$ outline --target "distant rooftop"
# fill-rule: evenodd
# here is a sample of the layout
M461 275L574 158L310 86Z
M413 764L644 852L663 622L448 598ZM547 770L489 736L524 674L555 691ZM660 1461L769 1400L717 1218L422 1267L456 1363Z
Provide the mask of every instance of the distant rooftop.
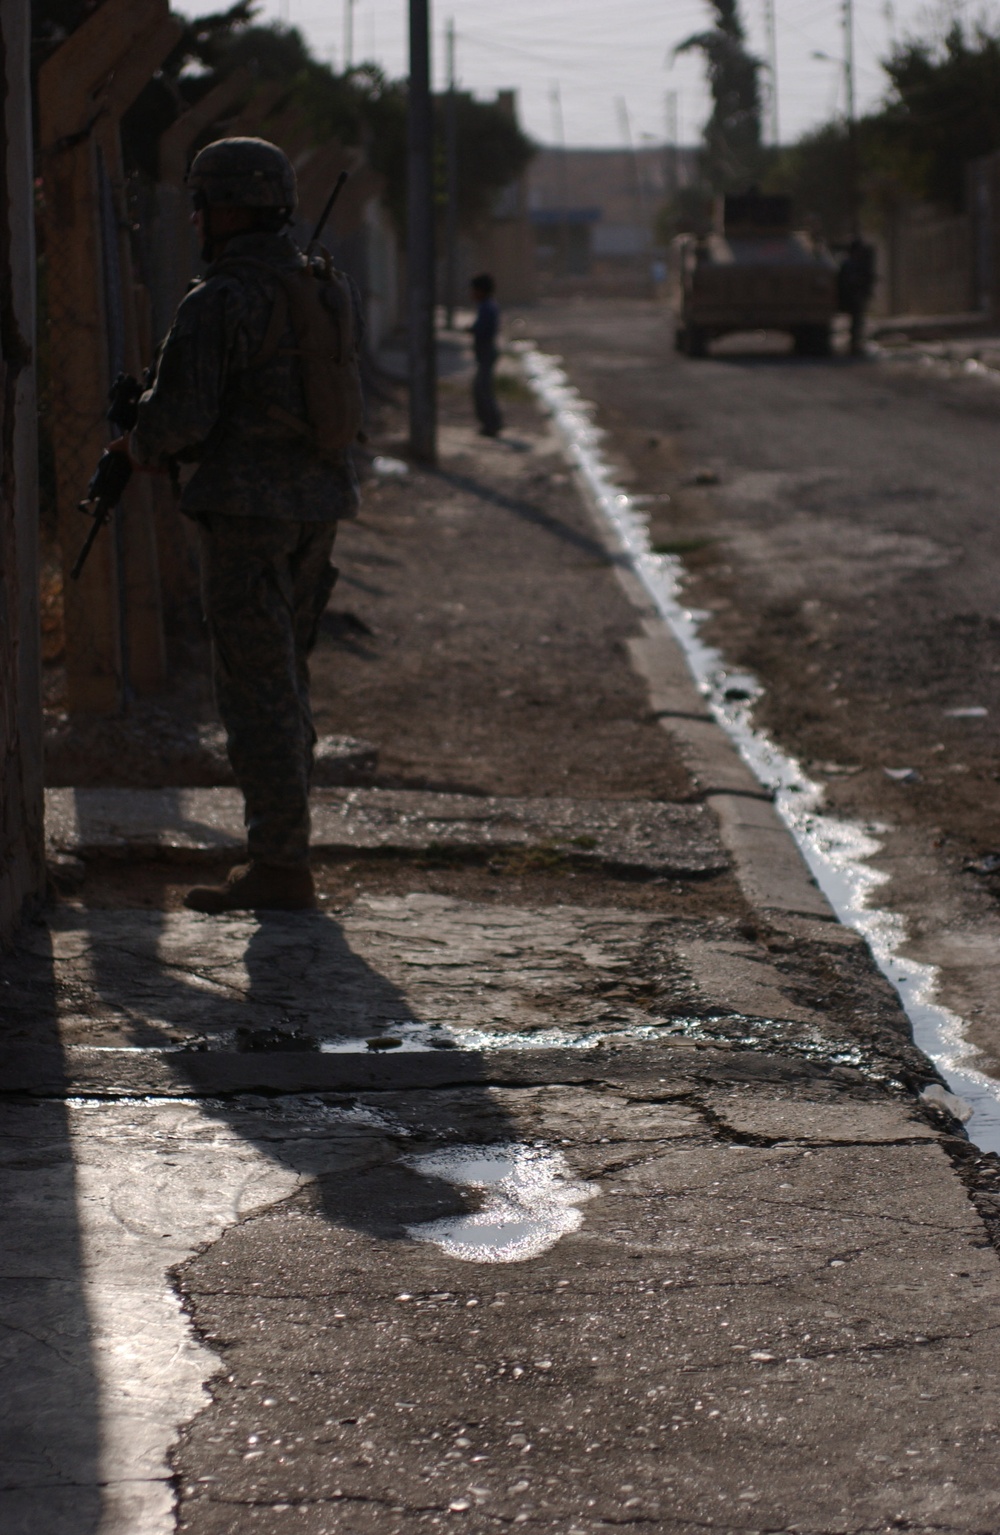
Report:
M545 222L544 213L563 209L596 214L601 222L615 224L650 222L668 195L674 176L679 187L694 181L699 150L693 146L641 145L633 151L626 148L543 148L530 163L527 173L528 206L533 222Z

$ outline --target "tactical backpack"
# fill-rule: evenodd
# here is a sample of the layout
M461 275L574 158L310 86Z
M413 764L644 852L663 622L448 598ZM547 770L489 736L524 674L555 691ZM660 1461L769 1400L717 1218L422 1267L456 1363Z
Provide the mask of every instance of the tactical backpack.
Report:
M291 430L310 438L317 455L329 462L342 463L346 449L362 436L364 409L352 293L346 276L333 267L325 251L320 258L306 262L291 272L254 258L239 255L212 263L208 276L250 267L264 271L277 287L264 341L249 367L260 368L278 355L297 355L301 361L303 389L308 420L304 421L274 402L266 407L269 416ZM279 344L290 323L297 345L290 349Z

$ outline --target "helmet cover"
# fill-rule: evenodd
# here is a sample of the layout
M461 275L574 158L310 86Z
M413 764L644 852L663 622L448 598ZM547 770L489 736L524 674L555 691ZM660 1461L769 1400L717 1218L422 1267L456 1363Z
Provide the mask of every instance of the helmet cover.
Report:
M297 199L295 172L287 156L279 147L263 139L251 137L233 137L218 140L208 145L197 154L188 171L186 181L191 190L208 206L221 206L294 211Z

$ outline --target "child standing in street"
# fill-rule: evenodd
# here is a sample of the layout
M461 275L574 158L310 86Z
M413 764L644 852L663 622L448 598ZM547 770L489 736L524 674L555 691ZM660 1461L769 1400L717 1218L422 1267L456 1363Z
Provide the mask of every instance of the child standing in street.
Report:
M494 296L496 283L491 275L483 272L471 280L471 293L477 309L475 322L469 328L473 337L476 371L473 387L473 403L482 436L496 437L500 434L503 424L495 396L493 372L498 356L499 309Z

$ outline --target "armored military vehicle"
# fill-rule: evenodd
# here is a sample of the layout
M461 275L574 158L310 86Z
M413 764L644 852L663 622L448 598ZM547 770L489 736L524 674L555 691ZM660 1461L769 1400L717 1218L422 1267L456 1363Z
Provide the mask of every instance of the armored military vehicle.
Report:
M819 356L830 355L832 322L837 310L837 264L822 242L805 232L793 230L790 198L752 193L721 198L714 232L704 236L680 235L672 245L672 281L677 319L676 346L691 357L704 356L711 340L733 332L764 329L790 332L797 354Z

